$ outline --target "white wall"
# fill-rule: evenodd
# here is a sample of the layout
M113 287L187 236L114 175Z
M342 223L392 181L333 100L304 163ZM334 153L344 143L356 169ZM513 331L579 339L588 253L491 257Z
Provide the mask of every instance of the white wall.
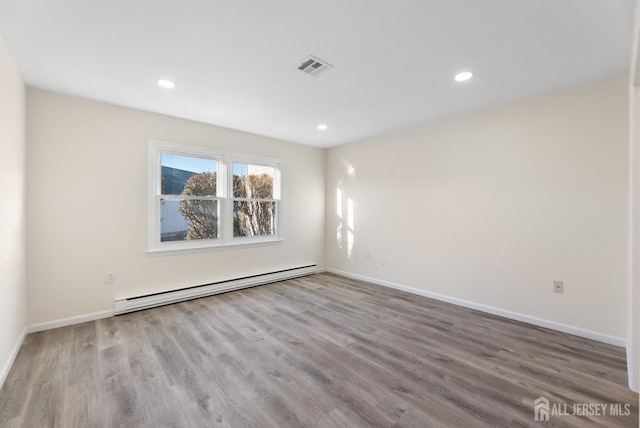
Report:
M314 263L324 267L324 151L309 147L175 118L32 89L27 90L28 241L28 321L30 325L113 309L114 297L126 297L228 279ZM284 243L271 246L230 250L221 250L169 256L151 256L146 253L147 237L147 146L149 138L272 157L283 159L283 193ZM109 285L104 284L108 270L116 273L117 283Z
M640 340L638 336L640 332L640 248L638 244L640 240L640 86L631 86L632 104L632 118L631 163L632 174L631 181L631 211L632 215L631 226L631 247L629 287L629 300L628 333L627 338L629 345L627 351L629 382L631 388L636 392L640 391Z
M0 38L0 205L1 209L0 214L0 387L4 380L23 337L26 324L25 241L25 216L24 212L25 174L25 157L24 115L25 89L22 80L3 42Z
M629 384L630 388L636 392L640 391L640 247L638 243L640 243L640 2L636 6L634 37L631 59L631 68L629 85L630 105L630 223L629 266L627 336L627 364Z
M626 280L628 197L628 78L623 76L504 106L330 149L327 155L327 267L335 270L417 289L575 328L619 344L626 339ZM553 280L564 280L564 294L552 293ZM336 188L342 191L341 219L337 212Z

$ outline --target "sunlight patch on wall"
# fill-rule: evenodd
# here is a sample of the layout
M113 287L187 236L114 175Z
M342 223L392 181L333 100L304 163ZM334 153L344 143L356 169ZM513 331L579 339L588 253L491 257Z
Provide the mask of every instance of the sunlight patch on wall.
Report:
M355 255L355 203L353 199L348 196L349 191L348 184L341 180L336 185L336 242L340 255L353 263ZM342 173L342 178L350 182L355 178L355 169L347 162L343 160L344 171ZM348 179L344 174L348 174Z
M342 249L342 208L342 198L343 196L342 191L338 186L336 189L336 197L337 217L336 240L337 246L338 244L339 249Z
M354 233L354 204L352 199L348 197L347 206L347 225L348 229L347 240L347 256L350 261L353 257L353 250L355 238Z

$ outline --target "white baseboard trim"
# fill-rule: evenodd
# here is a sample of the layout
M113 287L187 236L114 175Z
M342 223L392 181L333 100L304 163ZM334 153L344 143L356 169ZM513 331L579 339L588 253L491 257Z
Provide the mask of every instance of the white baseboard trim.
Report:
M0 389L1 389L14 363L20 349L23 343L27 333L27 329L25 328L20 335L10 354L8 359L5 363L0 372Z
M582 337L617 346L626 347L626 340L623 338L612 336L573 326L519 313L506 310L457 298L427 291L387 281L326 267L326 271L332 273L349 278L359 280L410 293L457 305L514 320Z
M114 316L114 310L107 310L104 311L81 315L47 322L32 325L27 327L27 333L33 333L52 329L62 327L68 326L110 317Z

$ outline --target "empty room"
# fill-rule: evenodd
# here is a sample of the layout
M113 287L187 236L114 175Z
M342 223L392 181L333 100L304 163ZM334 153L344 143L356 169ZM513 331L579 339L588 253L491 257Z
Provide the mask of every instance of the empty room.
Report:
M636 0L560 0L236 1L0 0L0 427L639 427L640 347L640 12Z

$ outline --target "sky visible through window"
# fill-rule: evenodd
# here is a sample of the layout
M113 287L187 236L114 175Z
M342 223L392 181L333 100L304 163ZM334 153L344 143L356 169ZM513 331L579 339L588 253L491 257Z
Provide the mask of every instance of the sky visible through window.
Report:
M247 173L247 164L243 163L233 163L233 175L235 176L239 176L246 175Z
M212 159L178 155L167 153L162 153L162 158L161 162L162 166L196 173L209 172L217 172L217 161ZM247 164L233 162L233 175L247 175Z
M184 156L167 153L162 153L162 166L164 166L172 168L196 173L209 172L217 172L217 161L212 159Z

